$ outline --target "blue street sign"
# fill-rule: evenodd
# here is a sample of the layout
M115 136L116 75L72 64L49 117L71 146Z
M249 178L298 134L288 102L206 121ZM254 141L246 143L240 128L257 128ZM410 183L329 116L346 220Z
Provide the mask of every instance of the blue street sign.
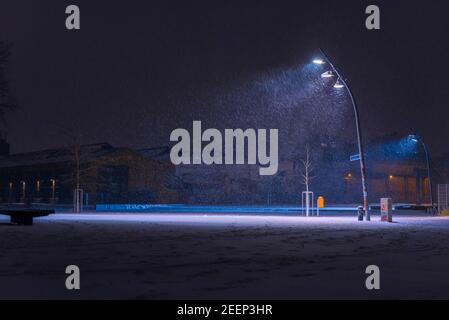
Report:
M360 154L354 154L356 155L351 155L350 158L351 163L352 161L356 161L360 160Z

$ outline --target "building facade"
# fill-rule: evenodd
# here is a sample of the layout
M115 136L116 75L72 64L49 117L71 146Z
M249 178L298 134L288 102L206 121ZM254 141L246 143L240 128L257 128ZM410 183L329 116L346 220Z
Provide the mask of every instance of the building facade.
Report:
M127 148L116 148L106 143L87 145L8 155L9 145L0 146L0 202L5 203L34 203L73 204L74 190L78 183L84 194L84 205L132 203L144 204L153 203L267 205L299 205L301 201L301 192L305 190L302 173L301 153L293 157L279 159L278 174L271 176L260 176L257 165L173 165L170 160L170 150L168 146L135 150ZM425 159L417 153L402 153L396 144L392 148L395 152L385 147L387 139L371 143L367 149L367 170L369 201L376 204L381 197L391 197L395 203L425 204L429 202L429 182ZM361 184L359 163L349 161L353 145L346 148L334 147L330 144L322 144L314 152L310 188L316 196L324 196L327 204L355 204L361 201ZM434 187L440 177L448 177L449 161L438 159L435 163Z
M71 147L0 156L0 202L5 203L36 203L69 204L73 203L73 195L77 184L83 189L84 197L84 204L93 205L100 203L175 203L179 201L177 191L172 189L168 186L169 177L175 172L175 167L169 163L152 159L135 150L124 148L116 148L106 143L82 145L78 148Z

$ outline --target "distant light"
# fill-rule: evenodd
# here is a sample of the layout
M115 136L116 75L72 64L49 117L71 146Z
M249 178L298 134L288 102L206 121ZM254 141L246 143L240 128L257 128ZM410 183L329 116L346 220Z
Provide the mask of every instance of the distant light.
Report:
M323 78L329 78L334 76L332 72L333 71L327 71L321 74L322 79Z
M389 175L389 179L393 179L395 177L393 175Z
M313 62L314 64L318 64L321 65L325 63L322 59L314 59Z
M350 178L353 176L351 175L353 174L349 173L346 175Z
M337 81L334 85L333 87L337 89L343 88L344 86L341 82Z

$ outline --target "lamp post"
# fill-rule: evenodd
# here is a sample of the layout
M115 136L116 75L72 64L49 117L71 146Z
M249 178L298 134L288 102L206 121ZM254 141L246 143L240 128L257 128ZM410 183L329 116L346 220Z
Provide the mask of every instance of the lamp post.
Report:
M422 138L418 135L418 134L414 133L409 135L409 139L410 139L416 143L418 143L419 142L422 146L425 153L426 160L427 164L427 168L429 183L429 201L430 207L433 213L434 204L433 202L432 183L432 179L431 164L428 149Z
M345 80L338 71L337 69L322 49L320 49L321 53L325 60L319 59L313 60L313 63L321 65L327 63L331 67L332 71L327 71L320 75L323 78L327 78L332 77L336 74L337 79L333 87L337 89L346 88L351 99L352 104L355 118L355 122L356 126L359 155L362 187L363 199L363 207L365 215L365 219L370 222L370 214L368 206L368 198L367 187L366 174L365 157L362 142L362 135L360 125L359 114L355 98L349 86Z

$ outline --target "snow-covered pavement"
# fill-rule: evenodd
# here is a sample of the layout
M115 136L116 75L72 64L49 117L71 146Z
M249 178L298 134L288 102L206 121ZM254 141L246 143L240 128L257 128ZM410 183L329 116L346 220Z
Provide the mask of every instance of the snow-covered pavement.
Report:
M0 298L129 298L162 299L166 298L185 299L189 298L210 299L220 298L241 299L354 298L449 298L449 218L395 215L395 223L382 223L376 215L371 222L357 222L354 216L333 216L311 217L221 214L154 214L87 213L83 214L59 214L36 219L34 226L9 226L7 217L0 216ZM81 268L81 291L68 291L65 287L65 267L73 263ZM372 264L379 266L381 271L381 290L369 292L365 287L365 267Z

